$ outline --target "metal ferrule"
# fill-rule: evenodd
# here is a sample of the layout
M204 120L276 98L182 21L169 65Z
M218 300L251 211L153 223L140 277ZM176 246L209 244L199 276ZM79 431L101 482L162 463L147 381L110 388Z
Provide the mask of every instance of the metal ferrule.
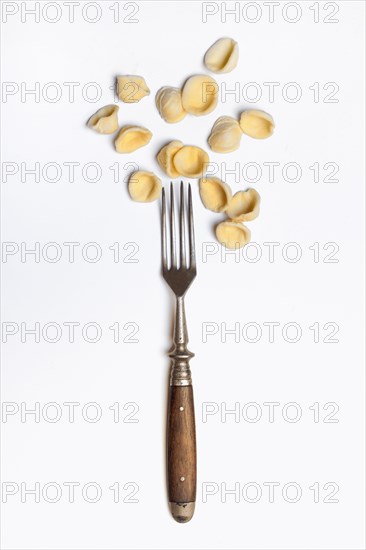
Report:
M175 386L188 386L192 384L191 372L189 362L192 357L195 355L187 349L188 340L188 336L186 322L183 296L178 296L176 303L176 316L174 334L174 349L169 355L172 360L171 370L170 385Z

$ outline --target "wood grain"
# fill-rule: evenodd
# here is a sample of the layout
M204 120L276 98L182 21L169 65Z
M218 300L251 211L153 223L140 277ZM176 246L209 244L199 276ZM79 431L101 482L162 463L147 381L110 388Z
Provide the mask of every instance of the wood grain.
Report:
M196 498L196 439L194 409L193 390L192 386L170 386L170 391L168 411L168 425L167 442L168 464L168 483L169 501L175 503L182 503L195 502Z

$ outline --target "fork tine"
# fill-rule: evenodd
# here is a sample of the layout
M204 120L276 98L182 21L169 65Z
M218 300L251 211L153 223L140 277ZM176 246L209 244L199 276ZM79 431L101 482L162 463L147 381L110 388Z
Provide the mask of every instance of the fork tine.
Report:
M162 263L163 271L167 269L167 245L166 224L166 203L165 188L163 188L162 191Z
M173 184L171 181L170 190L170 239L171 257L171 261L170 268L176 267L176 253L175 230L175 218L174 195Z
M176 197L179 203L175 202L174 197L174 184L171 182L170 191L170 203L168 206L169 198L169 191L166 185L162 195L162 251L163 277L178 298L182 299L196 276L196 264L194 236L192 200L191 185L188 186L188 198L183 181L181 182L179 199Z
M191 188L191 184L189 184L188 189L188 219L189 237L190 259L190 269L196 268L195 246L194 223L193 218L192 195Z
M185 239L185 230L184 217L185 212L184 203L184 186L183 181L181 181L180 192L180 268L186 267L186 262Z

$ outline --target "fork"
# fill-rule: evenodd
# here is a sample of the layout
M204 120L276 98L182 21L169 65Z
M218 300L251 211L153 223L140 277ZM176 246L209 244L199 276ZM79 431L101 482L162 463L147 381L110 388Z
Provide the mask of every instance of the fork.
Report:
M173 184L170 185L170 216L167 215L165 188L162 192L162 272L164 278L176 296L176 313L174 333L174 346L169 356L172 360L171 367L168 409L167 438L168 491L170 508L173 518L180 523L184 523L190 520L194 514L196 495L196 442L193 391L191 373L189 363L194 354L187 349L188 337L185 314L184 299L186 293L196 275L196 265L191 187L188 183L188 214L186 214L184 185L181 181L180 192L179 219L179 264L175 234L175 213ZM170 260L168 251L167 234L168 230L170 234ZM186 247L185 232L188 232L188 242Z

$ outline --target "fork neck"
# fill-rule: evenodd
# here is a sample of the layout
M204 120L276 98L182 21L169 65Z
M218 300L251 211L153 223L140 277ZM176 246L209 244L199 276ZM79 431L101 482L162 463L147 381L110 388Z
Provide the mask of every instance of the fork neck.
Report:
M174 342L177 347L183 345L188 345L188 334L185 313L184 296L176 296L176 314L174 336Z
M170 384L173 385L183 386L192 384L191 373L189 364L189 360L195 355L187 349L188 340L188 334L185 313L184 300L184 296L176 296L176 313L174 333L174 350L169 355L172 359L171 379Z

